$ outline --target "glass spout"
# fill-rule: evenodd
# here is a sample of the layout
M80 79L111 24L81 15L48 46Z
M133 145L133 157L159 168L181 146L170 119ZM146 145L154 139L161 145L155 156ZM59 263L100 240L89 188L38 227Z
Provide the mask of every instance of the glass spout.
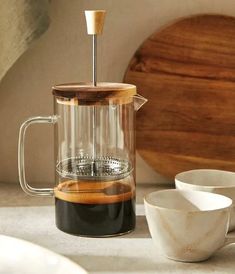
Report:
M134 103L134 107L135 111L137 111L149 100L144 97L138 94L137 94L133 96Z

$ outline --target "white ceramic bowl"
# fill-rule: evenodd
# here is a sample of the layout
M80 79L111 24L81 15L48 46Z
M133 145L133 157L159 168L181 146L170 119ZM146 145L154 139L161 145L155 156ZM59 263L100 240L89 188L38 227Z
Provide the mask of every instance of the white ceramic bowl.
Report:
M184 190L191 190L204 191L224 195L232 199L234 205L231 214L230 220L229 231L235 230L235 173L233 172L219 170L207 169L197 169L195 170L191 170L180 173L175 176L175 184L177 189Z
M221 195L197 191L184 191L173 189L169 190L157 191L146 195L144 200L146 216L150 232L154 242L161 250L166 257L174 260L188 262L195 262L208 259L216 250L231 242L227 240L226 236L228 229L230 212L232 203L231 199Z
M11 237L0 235L0 273L3 274L63 274L67 273L72 274L87 274L87 272L81 267L75 263L66 258L47 249L26 241Z

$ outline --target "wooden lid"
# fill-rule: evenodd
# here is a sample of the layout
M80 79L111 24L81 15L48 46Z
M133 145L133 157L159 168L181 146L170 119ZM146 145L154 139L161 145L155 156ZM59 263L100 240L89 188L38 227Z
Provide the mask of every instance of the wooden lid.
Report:
M90 101L94 102L101 101L106 101L116 99L123 99L134 96L136 93L136 87L135 85L120 83L109 83L105 82L96 84L98 85L94 87L92 83L85 83L81 82L79 83L72 83L60 84L53 87L52 90L53 95L57 97L71 99L75 98L81 101Z

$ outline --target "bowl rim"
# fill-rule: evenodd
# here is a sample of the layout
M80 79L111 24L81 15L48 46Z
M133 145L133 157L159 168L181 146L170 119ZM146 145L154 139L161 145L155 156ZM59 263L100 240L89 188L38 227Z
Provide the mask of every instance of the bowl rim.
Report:
M210 212L222 211L233 207L233 200L227 196L215 193L208 192L202 191L189 190L171 189L166 189L162 190L159 190L147 193L144 197L144 204L151 207L158 209L167 211L185 213L204 214ZM215 196L219 196L226 200L229 204L229 205L215 209L203 210L194 210L180 209L163 207L152 203L148 201L148 197L150 194L164 192L184 192L199 193L203 195Z
M206 185L196 184L189 182L185 182L181 179L177 178L183 175L188 173L199 172L209 172L207 171L221 173L234 174L235 177L235 173L231 171L222 170L216 169L191 169L193 170L189 170L181 172L175 175L175 184L179 183L182 184L190 186L200 187L203 189L235 189L235 182L234 185Z

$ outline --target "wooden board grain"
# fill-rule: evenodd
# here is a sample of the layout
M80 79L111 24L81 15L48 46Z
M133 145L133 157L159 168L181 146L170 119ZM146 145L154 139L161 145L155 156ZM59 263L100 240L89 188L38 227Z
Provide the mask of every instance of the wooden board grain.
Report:
M235 171L235 18L221 15L199 15L180 20L156 32L147 39L136 52L130 63L124 78L125 82L137 85L138 92L150 100L138 113L136 123L137 129L137 149L141 156L158 172L170 178L174 177L178 172L198 168L214 168Z

